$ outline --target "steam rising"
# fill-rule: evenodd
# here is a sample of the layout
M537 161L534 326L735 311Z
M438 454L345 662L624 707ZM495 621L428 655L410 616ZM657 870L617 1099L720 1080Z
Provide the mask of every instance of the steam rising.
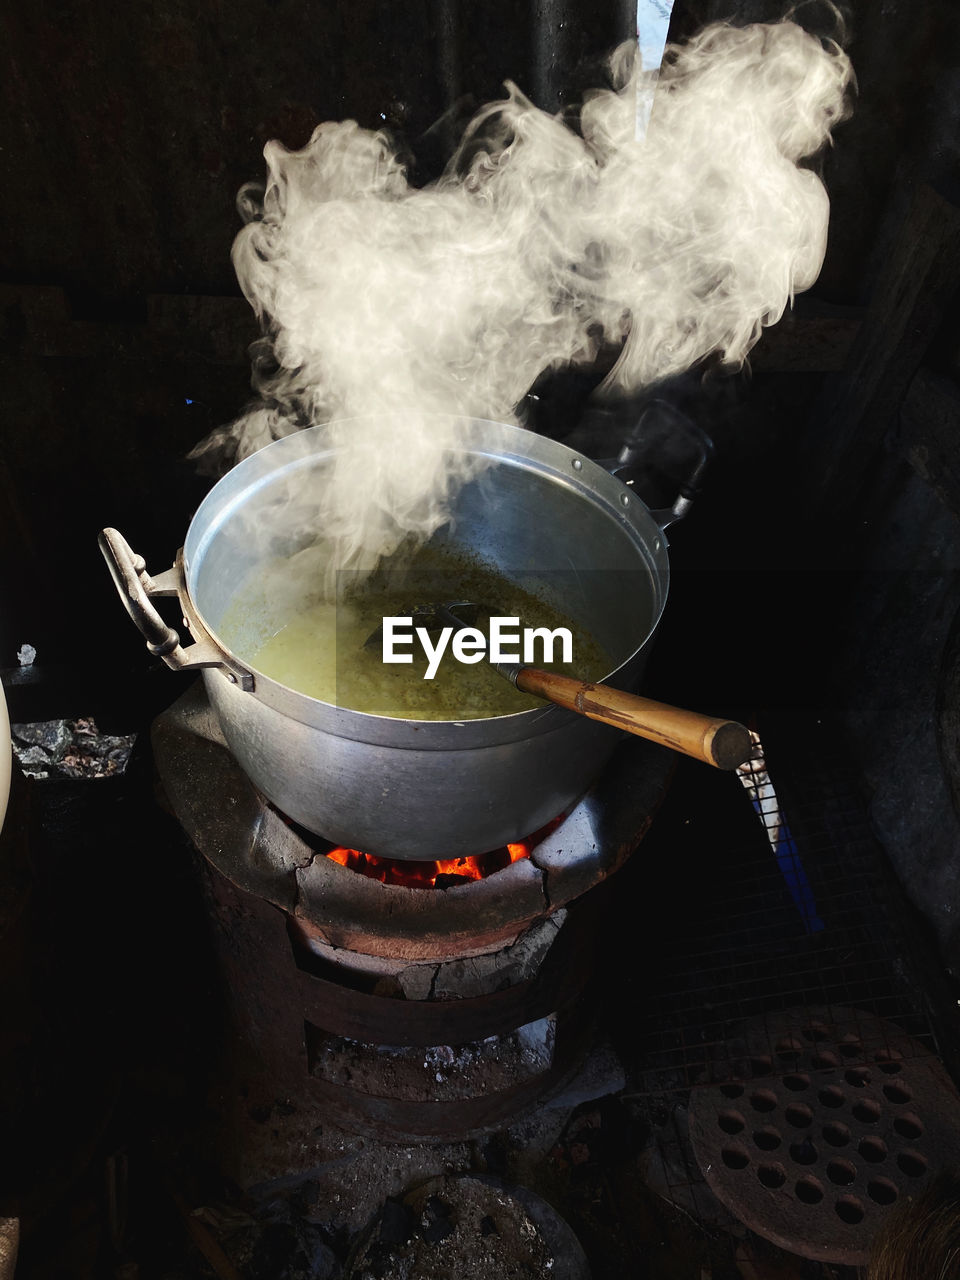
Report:
M732 364L742 362L764 327L777 321L794 294L815 282L825 249L829 199L817 175L799 162L819 151L842 116L851 70L845 54L788 22L742 28L712 25L685 46L668 48L645 141L634 140L637 76L629 46L611 64L616 89L593 92L583 104L579 133L536 108L515 86L476 114L443 177L424 189L411 188L391 139L350 122L321 124L303 151L291 152L275 141L265 147L268 176L261 207L246 188L240 202L251 219L237 236L232 256L242 288L262 321L270 355L254 372L261 403L244 418L199 447L240 457L297 427L330 420L339 452L333 482L320 498L323 523L337 533L341 566L370 565L407 535L426 536L446 521L452 496L470 471L448 457L452 427L439 413L515 422L518 403L542 371L573 361L591 361L606 343L622 348L604 389L631 391L683 370L713 352Z

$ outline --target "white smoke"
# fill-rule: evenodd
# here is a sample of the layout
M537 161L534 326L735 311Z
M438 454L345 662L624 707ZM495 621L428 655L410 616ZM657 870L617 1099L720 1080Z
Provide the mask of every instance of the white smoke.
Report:
M536 108L510 83L507 98L480 109L443 177L422 190L410 187L391 139L350 122L321 124L303 151L291 152L275 141L265 147L268 176L262 205L235 239L233 258L242 289L262 321L274 365L256 376L262 403L226 433L234 459L302 425L331 420L339 451L335 477L320 500L325 526L338 532L340 565L370 564L410 533L426 536L443 523L462 473L450 461L451 425L436 413L514 421L519 402L542 371L573 361L590 361L605 343L623 347L605 387L626 391L649 385L714 353L730 363L742 362L764 327L778 320L795 292L810 287L820 270L826 242L828 199L820 179L800 162L819 151L842 116L852 69L843 52L787 22L741 28L712 25L687 44L667 48L647 137L635 140L636 76L626 49L612 63L617 89L596 91L583 103L579 133ZM221 431L197 452L226 444ZM338 421L366 414L365 426Z

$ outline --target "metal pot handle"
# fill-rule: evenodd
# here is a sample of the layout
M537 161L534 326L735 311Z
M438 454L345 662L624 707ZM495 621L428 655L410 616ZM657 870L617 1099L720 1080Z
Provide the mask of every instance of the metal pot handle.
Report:
M653 400L641 415L628 441L624 444L616 458L600 460L598 463L628 486L634 482L623 477L643 464L642 460L651 450L650 435L655 439L657 426L673 435L682 434L688 441L691 458L686 476L679 484L677 496L671 507L651 510L651 514L663 530L685 516L689 511L715 454L713 441L694 421L664 401ZM652 420L653 430L649 431L647 425Z
M144 558L135 554L118 530L108 528L101 531L99 544L124 607L146 640L148 651L162 659L167 666L176 671L214 667L222 669L231 681L247 691L254 691L253 674L222 651L210 635L191 606L185 584L182 550L178 552L173 568L154 578L147 573ZM152 603L152 597L178 597L184 617L184 623L194 638L194 642L184 649L178 632L163 620Z

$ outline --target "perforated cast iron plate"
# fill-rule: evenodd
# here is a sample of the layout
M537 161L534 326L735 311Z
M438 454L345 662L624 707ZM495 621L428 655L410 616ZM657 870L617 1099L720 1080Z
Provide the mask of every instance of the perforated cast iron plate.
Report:
M789 1252L820 1261L861 1265L867 1260L871 1242L883 1217L902 1197L916 1194L933 1172L960 1164L960 1100L939 1059L893 1024L856 1009L836 1007L792 1010L747 1022L735 1051L744 1051L729 1083L694 1088L690 1103L690 1133L697 1160L712 1191L747 1226Z

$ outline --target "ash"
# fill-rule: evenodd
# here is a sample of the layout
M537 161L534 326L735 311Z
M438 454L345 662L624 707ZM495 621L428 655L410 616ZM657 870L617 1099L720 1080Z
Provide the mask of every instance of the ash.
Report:
M414 1100L426 1098L442 1100L460 1097L466 1090L473 1094L499 1091L520 1079L541 1073L552 1065L555 1039L555 1023L552 1017L528 1024L511 1033L457 1046L443 1045L420 1048L369 1045L342 1037L326 1037L315 1059L314 1073L332 1082L357 1084L358 1078L389 1087L395 1096Z
M515 1063L541 1071L552 1064L555 1035L555 1024L553 1018L546 1018L528 1024L505 1036L491 1036L482 1041L469 1043L456 1047L446 1045L432 1046L423 1051L423 1069L436 1071L435 1079L439 1082L447 1075L459 1071L469 1070L479 1065L485 1065L493 1059L508 1059ZM416 1050L400 1048L386 1050L393 1054L419 1054Z
M507 1191L474 1178L446 1176L415 1190L400 1201L390 1199L359 1249L349 1273L350 1280L445 1280L452 1276L466 1277L496 1274L502 1280L514 1280L551 1274L555 1261L548 1242L519 1201Z

